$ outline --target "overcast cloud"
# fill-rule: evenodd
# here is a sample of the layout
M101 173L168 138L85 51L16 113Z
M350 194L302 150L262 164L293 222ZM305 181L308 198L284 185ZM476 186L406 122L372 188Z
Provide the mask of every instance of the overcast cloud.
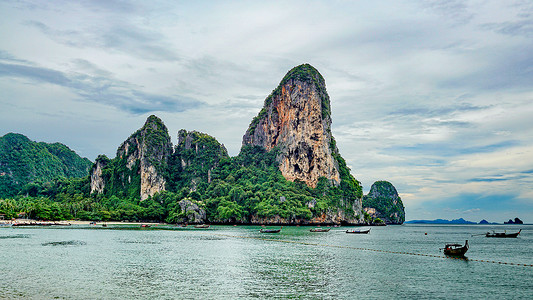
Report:
M460 218L502 222L515 216L533 224L533 33L533 3L527 1L241 1L0 1L0 135L16 131L38 141L61 142L93 161L99 153L114 157L116 148L153 113L162 118L175 142L178 129L198 130L214 136L227 147L231 155L238 155L244 132L268 95L291 67L309 62L324 76L332 103L332 130L342 154L367 193L375 180L389 180L398 189L406 207L407 219Z

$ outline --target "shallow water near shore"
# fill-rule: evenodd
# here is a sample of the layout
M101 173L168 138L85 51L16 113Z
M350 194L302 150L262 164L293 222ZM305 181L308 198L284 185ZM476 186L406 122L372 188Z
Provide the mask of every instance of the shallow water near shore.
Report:
M105 227L75 225L66 227L48 227L0 228L0 261L2 278L0 282L0 298L5 299L204 299L273 298L309 298L330 299L379 298L454 299L467 297L477 299L525 299L533 296L533 267L525 265L533 265L533 225L412 225L372 227L370 234L345 234L349 227L333 228L328 233L311 233L308 227L284 227L279 234L260 234L258 226L213 226L207 229L182 228L169 225L163 225L146 228L119 225ZM466 260L445 258L440 250L447 242L463 243L468 239L470 246ZM521 228L522 232L517 239L502 239L474 236L491 230L517 232Z

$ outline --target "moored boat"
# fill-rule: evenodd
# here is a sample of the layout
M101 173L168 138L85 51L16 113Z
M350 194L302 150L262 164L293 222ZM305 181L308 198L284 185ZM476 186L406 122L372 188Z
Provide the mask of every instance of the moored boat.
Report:
M201 224L199 225L195 225L194 228L208 228L211 226L207 224Z
M281 231L281 227L280 229L267 229L263 228L259 230L261 231L259 232L264 233L279 233Z
M318 227L316 228L314 228L310 229L310 232L329 232L331 228L330 227L326 228L322 228Z
M469 248L468 241L467 239L464 246L460 244L446 244L444 249L443 247L443 251L445 255L454 256L459 256L461 257L465 255Z
M514 233L510 233L502 232L504 233L495 232L493 231L492 233L488 232L484 235L487 237L505 238L515 238L520 234L521 230L521 228L518 232Z
M355 234L368 234L370 231L370 229L366 229L368 230L346 230L346 233Z

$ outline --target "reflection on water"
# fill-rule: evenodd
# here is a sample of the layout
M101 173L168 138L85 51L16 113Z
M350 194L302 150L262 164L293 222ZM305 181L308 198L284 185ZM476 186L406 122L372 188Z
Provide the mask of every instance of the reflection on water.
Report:
M86 245L87 243L83 241L71 240L70 241L66 241L50 242L42 243L43 246L59 246L76 245Z
M166 299L267 298L320 298L351 299L360 297L375 298L459 298L467 296L474 299L497 298L528 298L533 292L533 268L480 262L478 260L499 261L527 264L533 264L533 226L521 226L523 230L519 238L502 240L470 236L494 228L485 226L433 226L412 225L373 228L369 235L345 235L345 228L333 228L329 233L310 233L308 227L284 227L280 234L260 234L258 226L214 226L208 230L197 230L172 226L160 226L152 230L138 230L137 226L95 229L81 226L58 229L36 228L0 228L0 261L4 275L0 283L0 298L18 299L47 298L72 299L135 299L158 298ZM467 260L445 258L439 250L448 242L461 242L468 238L470 245ZM396 254L390 252L405 252L431 255L434 257Z
M23 234L14 234L12 235L0 235L0 239L10 239L25 238L29 238L30 236L31 235Z

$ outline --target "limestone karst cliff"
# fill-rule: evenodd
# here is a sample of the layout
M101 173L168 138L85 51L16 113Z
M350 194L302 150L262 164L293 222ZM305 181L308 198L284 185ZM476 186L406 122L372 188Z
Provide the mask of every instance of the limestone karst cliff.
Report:
M388 224L402 224L405 220L405 213L402 201L395 187L389 181L375 181L368 194L363 197L363 206L365 211L370 217L374 219L378 218Z
M116 158L111 163L105 165L111 167L112 171L106 177L101 174L106 170L97 160L91 174L91 193L95 192L100 193L104 192L105 187L112 190L111 194L119 194L133 196L138 193L142 201L158 192L166 190L166 179L164 175L168 168L168 160L172 152L172 144L166 127L162 121L157 117L153 115L148 118L143 127L134 133L118 147Z
M219 162L223 159L229 159L229 156L224 145L220 143L213 137L207 134L196 131L188 131L182 128L178 133L178 143L174 149L174 153L171 157L170 177L172 182L186 182L193 191L196 190L196 186L200 181L204 181L209 184L211 183L213 171L219 166Z
M347 210L332 210L324 216L316 217L317 220L348 220L352 223L358 223L354 218L361 212L362 207L361 203L362 191L360 183L354 179L340 154L331 131L331 116L330 99L326 89L325 80L315 68L308 64L303 64L292 69L285 75L276 89L265 99L263 107L259 113L252 121L243 138L243 147L252 145L262 147L269 151L275 149L278 153L276 159L279 164L279 169L284 177L290 181L301 181L312 187L316 187L321 177L325 178L332 184L340 187L343 192L344 196L339 206L346 208L353 213L351 218L343 213Z
M13 168L31 166L25 162L34 157L21 156L17 164L11 164L15 154L26 153L24 140L10 134L0 140L0 148L7 149L0 157L0 194L5 190L11 195L42 196L53 200L51 206L63 201L83 201L82 207L65 203L70 212L53 218L74 217L93 220L139 220L194 223L287 224L363 224L380 217L387 223L401 223L404 219L403 205L395 189L373 186L369 195L365 196L366 214L362 208L362 185L352 176L346 163L340 154L331 130L330 98L327 93L324 79L314 67L304 64L291 69L266 99L263 107L245 132L240 152L237 156L229 157L225 147L210 135L196 131L179 130L177 145L173 148L167 128L157 116L149 116L144 125L121 144L114 158L110 159L103 155L99 156L89 170L91 162L87 160L87 168L75 179L58 178L50 182L51 178L35 172L42 170L51 170L60 160L68 163L73 151L52 145L46 146L51 154L60 154L59 160L36 160L35 164L54 161L49 168ZM24 170L36 173L35 181L23 186ZM80 163L73 161L64 166L68 170ZM59 171L47 175L62 175ZM12 188L19 183L18 190ZM9 216L14 216L15 212L9 212Z
M325 177L337 185L341 182L338 164L333 155L338 154L338 150L332 146L330 107L330 101L326 89L324 80L317 70L308 64L304 64L294 68L288 72L279 85L265 101L263 108L251 123L243 138L243 145L256 145L261 146L268 150L278 147L280 151L278 157L279 167L284 177L290 181L301 180L311 187L315 187L320 177Z
M90 185L91 193L96 193L100 194L104 192L105 184L105 179L103 175L103 170L106 168L110 161L108 157L104 155L99 155L95 161L91 170L90 175Z

